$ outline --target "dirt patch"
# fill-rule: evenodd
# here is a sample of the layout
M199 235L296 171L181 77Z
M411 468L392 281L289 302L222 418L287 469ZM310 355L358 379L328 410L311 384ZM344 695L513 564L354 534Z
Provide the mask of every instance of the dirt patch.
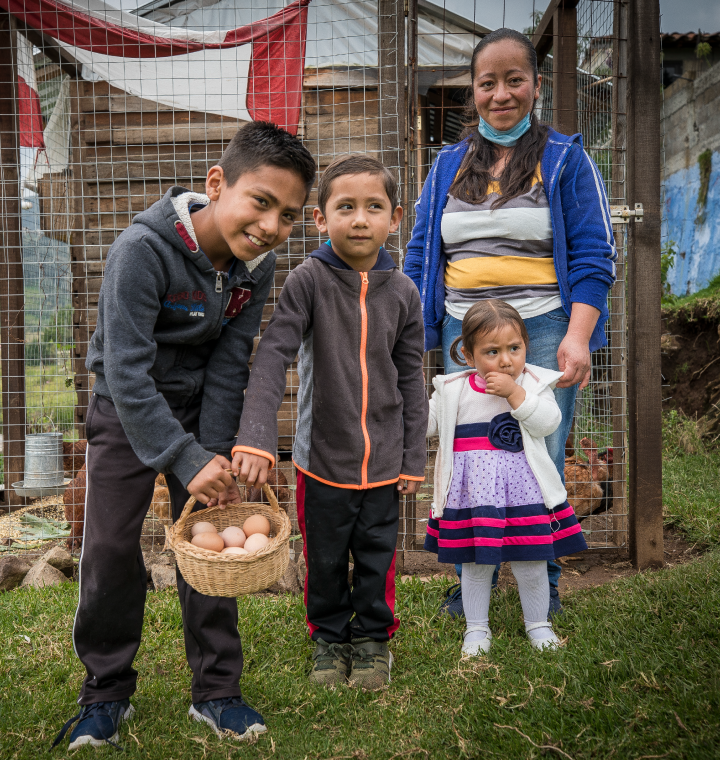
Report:
M720 388L720 317L716 301L705 300L697 303L692 307L673 311L663 309L663 335L661 339L661 361L663 380L663 409L679 409L689 416L703 416L710 410Z
M604 585L620 578L632 576L638 573L624 552L598 552L589 551L561 559L562 573L559 587L561 595L568 592ZM437 562L435 555L428 552L407 552L402 573L403 577L418 576L422 581L433 577L444 576L453 582L458 582L454 566ZM668 530L664 534L665 568L688 563L701 554L702 549L688 543L676 532ZM510 566L506 562L501 568L499 579L500 589L516 585Z

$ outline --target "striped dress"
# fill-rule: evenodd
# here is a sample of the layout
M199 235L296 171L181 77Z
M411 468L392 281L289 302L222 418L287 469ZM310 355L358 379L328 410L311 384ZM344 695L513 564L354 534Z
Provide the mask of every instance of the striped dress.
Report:
M455 564L462 563L495 564L502 562L551 560L588 549L572 506L566 501L551 512L545 506L540 488L523 451L509 451L495 446L490 440L497 418L510 412L511 408L506 399L485 393L484 380L473 373L464 382L461 394L453 448L453 472L446 505L441 519L429 518L424 549L438 554L438 562Z
M553 257L553 240L550 210L539 168L529 191L493 211L492 204L500 197L499 183L490 183L486 200L476 205L450 196L443 212L441 227L444 254L447 260L445 275L446 311L461 321L468 309L478 300L499 299L511 304L525 320L562 307Z

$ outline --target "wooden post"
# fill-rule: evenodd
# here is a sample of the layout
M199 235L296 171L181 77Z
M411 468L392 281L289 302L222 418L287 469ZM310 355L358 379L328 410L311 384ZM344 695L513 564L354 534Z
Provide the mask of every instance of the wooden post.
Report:
M627 546L626 492L627 410L626 390L627 386L626 342L627 338L626 299L626 225L615 225L614 231L618 256L616 264L617 281L611 293L612 298L610 348L611 356L613 453L612 482L613 491L612 518L613 542L619 546ZM628 201L626 190L627 107L627 82L628 51L627 22L628 9L627 0L615 0L613 11L612 173L610 204L626 205Z
M405 16L404 2L400 0L378 0L378 54L379 76L379 138L382 162L388 167L396 167L401 191L400 202L403 206L404 184L401 169L404 165L405 139ZM386 247L398 264L404 225L398 233L389 237Z
M566 0L558 4L554 12L553 27L553 124L556 130L563 134L570 135L577 133L577 0Z
M6 507L20 505L24 501L14 493L10 484L24 479L24 443L26 430L24 348L24 287L21 239L21 208L19 129L17 91L17 39L13 16L3 11L0 15L0 267L0 341L1 347L4 477L4 503Z
M628 400L630 446L629 461L629 537L631 558L639 569L663 566L663 550L661 423L661 367L660 362L661 306L660 255L661 227L660 183L661 179L660 153L661 149L660 125L661 103L660 20L659 0L636 0L628 5L628 90L627 189L628 205L643 204L644 222L629 224L628 236L629 322Z

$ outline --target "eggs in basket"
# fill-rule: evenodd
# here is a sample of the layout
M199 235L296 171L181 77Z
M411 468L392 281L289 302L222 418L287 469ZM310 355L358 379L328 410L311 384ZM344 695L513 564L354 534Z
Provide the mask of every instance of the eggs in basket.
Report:
M270 522L263 514L253 514L246 518L242 526L228 526L222 532L218 533L217 529L211 522L197 522L192 527L192 544L203 549L225 554L246 555L255 553L268 545L271 527Z

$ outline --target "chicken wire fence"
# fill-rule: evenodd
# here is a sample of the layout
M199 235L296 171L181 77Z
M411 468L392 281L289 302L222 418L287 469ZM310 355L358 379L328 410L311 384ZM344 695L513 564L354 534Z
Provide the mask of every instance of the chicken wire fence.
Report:
M577 397L573 428L566 445L566 481L569 501L574 505L590 548L617 550L627 547L628 514L626 479L627 444L626 393L626 343L624 258L626 246L625 225L613 226L618 254L617 281L609 296L610 319L605 328L609 346L593 354L591 383ZM610 0L580 0L576 8L576 25L568 42L577 45L575 80L577 131L582 133L585 149L599 166L611 206L624 206L625 156L621 131L613 128L624 113L624 104L613 92L621 52L627 40L618 38L615 12L619 4ZM409 63L408 198L417 197L434 159L443 146L456 143L461 138L466 120L465 110L470 94L470 76L468 66L472 49L489 30L482 26L482 4L475 3L475 16L462 20L446 5L435 9L436 16L444 22L443 40L463 40L464 61L459 62L449 54L434 81L422 69L412 71L412 58L418 42L425 36L422 28L423 3L416 4L419 21L414 28L412 11L409 20L408 59ZM403 541L405 550L421 550L433 491L432 481L437 439L428 440L426 481L417 497L406 501ZM557 126L559 114L553 110L555 76L568 73L556 70L552 49L538 64L543 80L535 114L545 123ZM433 391L432 378L444 370L440 349L427 353L425 369L429 394ZM546 7L537 5L523 31L531 37ZM412 225L413 205L408 203L409 229Z
M413 204L438 149L459 139L469 82L468 65L474 46L489 29L438 4L419 1L273 0L158 0L122 13L113 0L64 0L49 14L44 0L1 0L0 54L3 256L1 314L4 512L0 517L0 550L42 552L51 538L79 547L84 506L82 472L68 490L30 499L18 496L12 484L23 480L26 435L59 431L64 439L66 480L76 476L84 461L85 417L94 379L84 366L88 343L96 324L99 293L108 249L119 233L175 184L203 193L205 176L240 125L252 119L269 118L297 133L323 170L340 153L361 152L379 157L400 179L406 215L401 231L387 245L399 264L413 224ZM592 384L578 397L570 455L575 458L577 500L585 496L593 515L582 521L591 547L617 547L626 545L625 457L623 231L615 227L619 255L618 282L610 297L609 348L594 354ZM614 4L605 0L581 0L577 10L577 116L587 149L599 165L613 204L623 204L623 155L613 138L614 113L621 107L613 98ZM277 489L297 528L291 455L297 412L298 377L293 364L279 415ZM288 273L323 241L311 218L316 196L314 189L302 218L278 254L275 283L263 315L262 334ZM421 550L430 499L435 450L429 446L427 480L419 496L404 503L399 543L404 552ZM143 530L143 547L161 550L170 513L167 493L159 482ZM552 55L541 64L545 79L537 113L552 123ZM443 368L437 351L426 356L427 381ZM591 467L586 455L606 457Z

